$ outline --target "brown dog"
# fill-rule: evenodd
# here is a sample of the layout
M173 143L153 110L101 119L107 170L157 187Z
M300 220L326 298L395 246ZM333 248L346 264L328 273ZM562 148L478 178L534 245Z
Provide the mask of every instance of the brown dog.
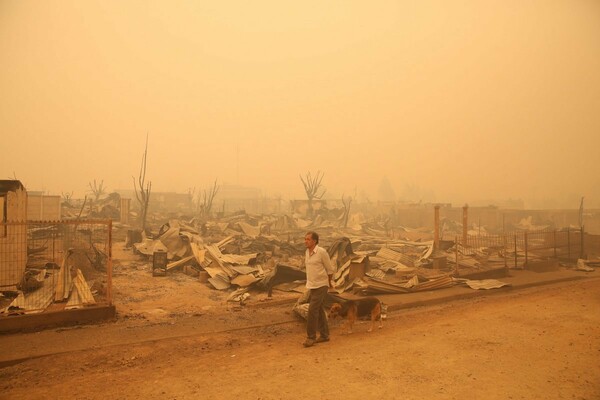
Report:
M352 333L353 326L358 317L370 315L371 321L371 325L367 332L372 332L376 319L379 319L379 328L383 327L382 318L382 306L380 301L375 297L368 297L358 300L348 300L342 304L338 303L335 303L331 306L329 316L333 319L339 316L347 318L347 323L348 333Z

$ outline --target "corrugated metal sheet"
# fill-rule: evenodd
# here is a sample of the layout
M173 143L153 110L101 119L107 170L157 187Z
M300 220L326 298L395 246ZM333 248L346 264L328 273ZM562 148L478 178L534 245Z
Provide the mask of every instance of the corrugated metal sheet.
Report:
M492 279L487 279L483 280L466 280L464 283L473 289L489 289L500 288L506 286L512 286L508 283L507 283Z
M221 254L220 258L221 258L222 261L232 264L245 265L251 264L250 263L255 260L258 254L253 254L242 255L234 254Z
M46 279L42 287L34 292L28 293L19 292L19 294L8 307L1 311L8 314L25 312L26 313L38 313L43 311L52 303L54 296L54 283L52 279Z
M365 274L368 276L374 278L380 279L384 279L386 275L386 272L379 269L373 269Z
M433 290L451 287L455 285L453 278L449 276L439 277L441 278L434 279L418 284L411 289L414 291L420 291Z
M417 257L395 251L388 248L383 247L378 251L377 256L385 259L394 261L399 262L405 265L410 267L414 267Z
M416 283L419 279L415 277L410 281L403 284L394 284L371 278L364 280L359 284L357 284L363 294L378 293L406 293L430 290L435 290L455 286L455 281L449 276L445 276L420 283Z
M388 248L382 247L378 252L376 256L381 258L388 259L395 261L400 261L402 256L402 254L392 250Z

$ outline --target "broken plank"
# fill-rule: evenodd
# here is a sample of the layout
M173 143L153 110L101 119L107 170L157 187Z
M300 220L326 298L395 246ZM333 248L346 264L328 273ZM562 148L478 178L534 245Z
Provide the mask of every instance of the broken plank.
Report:
M81 270L77 268L77 276L75 281L75 285L79 294L82 304L94 304L95 300L88 284Z
M193 255L184 258L180 260L169 263L166 267L167 271L174 269L178 267L182 266L190 261L196 257Z

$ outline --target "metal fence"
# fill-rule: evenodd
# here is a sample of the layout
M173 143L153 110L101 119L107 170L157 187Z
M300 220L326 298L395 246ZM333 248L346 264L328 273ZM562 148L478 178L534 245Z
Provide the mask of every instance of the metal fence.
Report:
M532 262L543 260L554 259L567 262L573 262L584 255L584 229L521 231L495 235L470 235L466 237L456 236L456 249L457 255L474 256L483 259L490 259L496 262L502 260L505 266L511 268L521 268Z
M34 313L74 309L101 304L112 304L112 220L81 220L79 221L48 221L6 222L0 224L0 314L5 315Z

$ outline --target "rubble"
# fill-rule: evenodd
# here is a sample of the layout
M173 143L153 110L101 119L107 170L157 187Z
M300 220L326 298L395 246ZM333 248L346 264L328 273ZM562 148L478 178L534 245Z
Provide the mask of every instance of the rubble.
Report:
M365 295L381 293L398 294L441 289L463 284L475 289L502 287L502 282L489 279L503 276L511 268L525 268L548 258L548 248L543 246L546 239L541 235L530 235L528 244L515 240L509 244L499 243L485 226L470 226L463 230L462 224L443 218L440 238L435 242L433 230L425 227L413 228L396 224L391 216L382 215L368 218L367 213L359 212L344 216L343 210L321 208L311 220L301 213L290 215L256 215L240 212L212 219L189 218L182 215L149 214L149 221L164 221L157 230L137 230L128 225L115 223L113 227L133 252L149 260L158 252L166 252L165 277L183 273L216 290L229 292L228 301L244 304L252 298L252 291L264 291L272 298L274 290L303 293L306 276L304 269L304 235L307 230L317 230L321 237L321 244L328 252L337 269L334 278L334 292L339 296ZM74 304L93 304L93 299L76 266L62 265L53 270L59 282L52 292L53 300L65 302L67 308ZM29 291L43 292L46 273L42 265L37 265L22 278L20 297ZM104 201L98 201L92 206L82 207L83 211L112 210L108 205L116 203L117 196L110 196ZM51 233L51 226L30 232L39 239ZM591 265L581 261L577 268L588 271L594 270ZM534 226L529 219L518 224L520 229ZM32 260L40 249L26 249ZM19 302L16 298L12 309L18 309ZM107 257L97 253L93 258ZM442 240L444 235L455 240Z
M439 249L434 249L433 233L429 232L429 240L422 240L427 230L419 229L419 240L397 239L404 233L418 230L402 227L390 238L389 221L368 220L362 213L350 216L351 228L340 227L335 213L318 214L311 220L299 215L290 216L256 215L237 213L227 217L202 221L194 219L187 221L171 219L154 234L142 232L140 242L133 244L134 251L149 258L156 251L165 250L169 261L166 270L170 273L181 270L206 282L215 290L246 293L250 290L266 291L271 298L273 290L292 291L303 291L305 278L303 237L307 229L319 230L322 244L327 250L336 268L334 279L335 291L339 294L350 292L360 294L383 293L404 293L445 288L457 284L452 277L484 272L489 269L505 268L505 257L511 257L510 252L486 247L473 248L447 240ZM326 219L322 215L333 215L333 219ZM240 296L232 296L238 301Z

